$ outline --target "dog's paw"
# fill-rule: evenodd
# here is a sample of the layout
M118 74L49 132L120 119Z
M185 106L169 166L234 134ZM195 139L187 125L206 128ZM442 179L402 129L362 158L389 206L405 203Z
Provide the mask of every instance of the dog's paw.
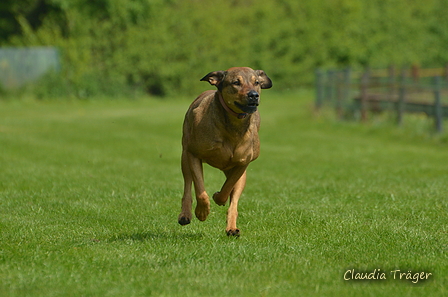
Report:
M198 203L198 204L195 209L195 214L197 218L201 221L205 221L208 216L210 212L210 204L208 203L202 204L202 205Z
M227 197L224 199L223 200L221 196L220 198L220 192L215 192L213 195L213 199L217 205L222 206L224 206L225 205L227 201Z
M181 213L179 216L178 221L179 224L183 226L189 224L190 224L191 220L191 215L189 216L186 215Z
M237 229L232 229L226 230L227 236L231 236L238 237L240 236L240 230L236 228Z

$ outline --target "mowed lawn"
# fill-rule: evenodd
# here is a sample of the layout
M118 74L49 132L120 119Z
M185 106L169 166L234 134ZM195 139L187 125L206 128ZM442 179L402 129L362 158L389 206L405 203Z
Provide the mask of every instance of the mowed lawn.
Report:
M240 239L225 236L226 207L211 204L211 214L205 223L194 219L190 225L181 227L177 222L181 201L183 182L180 170L181 128L184 114L192 98L77 101L0 101L0 296L428 296L448 296L448 145L442 136L431 136L431 130L413 118L405 119L405 127L399 128L384 121L374 120L367 124L338 121L314 114L312 107L313 93L308 91L278 93L267 89L262 95L261 157L249 166L247 186L240 201L238 226L242 233ZM205 166L206 187L210 195L218 190L225 178L222 173ZM376 279L355 280L357 275ZM414 129L428 130L413 134Z

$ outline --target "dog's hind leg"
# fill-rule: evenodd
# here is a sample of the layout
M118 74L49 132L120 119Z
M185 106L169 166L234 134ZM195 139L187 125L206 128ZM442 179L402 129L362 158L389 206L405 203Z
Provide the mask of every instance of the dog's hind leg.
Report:
M187 153L185 150L182 154L182 158L181 162L182 172L184 180L184 191L182 199L182 209L180 214L178 218L179 225L186 225L190 223L192 218L192 196L191 187L193 180L189 163Z
M230 195L230 205L227 214L227 223L226 232L228 236L232 235L233 236L239 236L241 231L237 228L236 223L238 215L238 209L237 211L238 203L239 199L245 186L246 180L246 170L238 180L235 185Z

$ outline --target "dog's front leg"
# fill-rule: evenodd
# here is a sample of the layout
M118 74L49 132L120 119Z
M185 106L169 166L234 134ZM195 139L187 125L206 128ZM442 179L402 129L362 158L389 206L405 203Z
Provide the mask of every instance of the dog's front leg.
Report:
M221 189L221 191L214 193L213 198L216 204L223 206L227 201L236 184L246 171L247 165L245 166L238 166L224 172L227 178L224 184ZM244 189L244 184L243 187Z
M246 171L247 165L245 166L238 166L224 172L227 178L220 192L216 192L213 196L214 201L219 205L224 205L229 197L230 195L230 205L227 214L227 224L226 231L227 235L239 236L240 231L236 226L236 222L238 214L237 210L239 198L241 195L245 186L246 180Z
M238 203L239 199L245 186L246 180L246 171L244 171L243 175L239 178L234 187L230 195L230 205L227 214L227 223L226 232L228 236L232 235L233 236L239 236L241 231L237 228L236 223L238 215L238 209L237 211Z

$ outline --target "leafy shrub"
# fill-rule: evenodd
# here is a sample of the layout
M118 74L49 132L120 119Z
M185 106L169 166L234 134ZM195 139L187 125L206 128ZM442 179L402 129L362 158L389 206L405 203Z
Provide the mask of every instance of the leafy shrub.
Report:
M161 96L182 93L196 93L205 87L197 81L209 71L226 69L233 66L247 66L264 69L273 79L277 89L291 88L312 83L314 68L353 65L382 67L392 63L399 65L415 63L422 65L439 65L448 61L448 34L445 29L448 25L448 9L443 0L414 1L400 0L389 2L378 0L365 1L351 0L321 0L311 1L279 0L253 1L216 1L212 3L192 0L77 0L73 1L47 0L46 3L54 8L52 14L48 14L37 29L33 28L21 17L22 34L10 39L9 43L16 45L52 45L60 47L63 51L64 78L69 82L69 91L81 97L110 92L114 94L135 89Z

